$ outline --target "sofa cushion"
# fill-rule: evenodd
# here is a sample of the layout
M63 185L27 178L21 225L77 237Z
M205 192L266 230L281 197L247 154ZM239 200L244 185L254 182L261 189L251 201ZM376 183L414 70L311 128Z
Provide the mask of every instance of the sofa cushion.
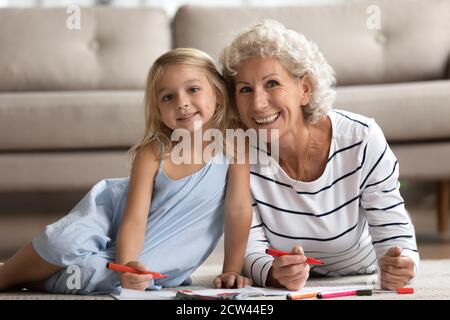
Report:
M405 141L450 140L450 80L411 83L341 87L337 88L337 98L334 107L362 114L375 119L382 129L388 140L396 142Z
M66 13L66 8L53 8L49 9L35 8L20 9L14 8L0 9L0 45L1 49L0 68L0 91L79 90L118 89L144 89L148 69L156 58L171 47L170 21L163 10L146 8L90 7L92 8L81 8L81 24L79 30L71 30L66 27L66 21L71 14Z
M24 154L20 153L10 153L3 154L0 158L0 192L32 191L57 190L81 190L89 188L99 180L107 178L116 178L129 176L130 172L130 165L126 150L117 151L111 150L103 151L99 150L88 152L60 152L42 153L36 152Z
M0 93L0 150L79 149L106 148L127 148L136 142L143 133L144 129L144 103L143 91L68 91L65 92Z
M449 164L450 154L450 141L445 142L426 143L408 144L391 144L390 146L399 163L400 178L423 180L439 181L444 179L450 177L450 168Z
M143 91L74 91L72 92L4 93L0 96L0 150L43 150L72 149L112 148L127 148L136 142L144 131L143 104ZM450 80L384 85L344 86L337 88L337 99L334 107L373 117L382 128L388 140L396 142L403 141L423 141L441 139L450 139L450 127L447 122L450 117Z
M339 85L364 84L442 79L446 77L450 46L450 0L362 0L350 2L339 2L335 4L300 5L289 7L267 7L227 8L188 6L182 7L177 13L174 19L174 46L179 47L194 47L204 50L217 59L222 48L229 44L235 35L245 28L266 18L278 20L287 27L302 33L310 40L316 42L330 64L335 69ZM367 21L378 11L369 8L379 9L381 25L380 30L367 27Z

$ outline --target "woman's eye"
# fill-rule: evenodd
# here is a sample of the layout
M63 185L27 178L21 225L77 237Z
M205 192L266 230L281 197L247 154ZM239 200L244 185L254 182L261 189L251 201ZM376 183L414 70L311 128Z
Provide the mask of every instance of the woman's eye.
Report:
M272 88L280 84L276 81L274 80L269 80L266 84L266 85L268 88Z
M247 86L248 87L242 87L239 91L239 93L246 93L251 92L251 88Z
M166 95L162 97L162 101L165 102L166 102L170 101L173 97L173 95Z
M192 93L196 93L201 89L198 87L193 87L189 89L189 92Z

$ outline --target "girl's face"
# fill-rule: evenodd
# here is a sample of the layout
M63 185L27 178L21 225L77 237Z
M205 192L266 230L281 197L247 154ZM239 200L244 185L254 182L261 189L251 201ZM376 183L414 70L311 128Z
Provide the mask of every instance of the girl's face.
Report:
M216 105L216 97L213 89L208 80L204 71L199 67L184 65L170 65L165 68L161 79L156 88L156 93L157 105L161 115L161 119L165 125L173 130L181 128L186 129L190 132L194 132L194 122L201 121L203 126L210 121L213 116Z
M303 121L302 106L308 104L311 90L309 83L304 78L300 79L292 77L283 65L277 59L269 58L253 57L244 61L238 66L235 78L235 100L242 121L248 128L263 129L279 129L280 138L287 132L299 127L299 123Z

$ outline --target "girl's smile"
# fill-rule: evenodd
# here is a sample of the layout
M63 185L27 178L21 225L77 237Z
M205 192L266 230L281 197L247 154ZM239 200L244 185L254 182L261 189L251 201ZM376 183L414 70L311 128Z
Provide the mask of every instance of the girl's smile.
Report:
M190 121L195 119L197 114L198 115L201 113L197 112L192 112L190 113L183 113L178 119L177 117L177 121Z

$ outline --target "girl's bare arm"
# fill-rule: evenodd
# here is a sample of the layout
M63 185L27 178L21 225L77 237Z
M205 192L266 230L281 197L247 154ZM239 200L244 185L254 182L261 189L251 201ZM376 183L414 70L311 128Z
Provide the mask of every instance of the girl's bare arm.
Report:
M232 272L241 273L252 217L251 197L250 188L249 168L248 164L232 164L229 169L225 202L225 256L223 268L223 273Z
M117 245L116 262L122 264L126 264L131 261L138 261L143 246L147 225L148 213L150 206L154 180L159 167L159 162L156 158L153 146L150 144L139 150L134 159L133 163L125 209L118 236Z

